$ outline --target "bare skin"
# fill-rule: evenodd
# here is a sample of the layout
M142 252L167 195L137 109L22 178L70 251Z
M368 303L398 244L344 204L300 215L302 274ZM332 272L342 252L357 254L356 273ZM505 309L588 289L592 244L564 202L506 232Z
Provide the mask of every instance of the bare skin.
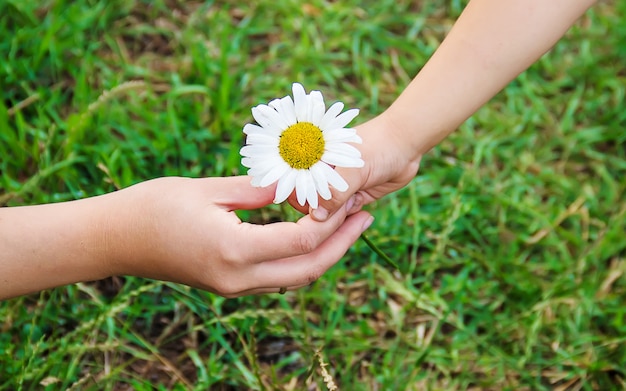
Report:
M164 178L146 182L115 193L73 202L28 207L0 208L0 299L74 282L94 280L114 275L133 275L183 283L230 297L250 294L276 292L283 288L296 289L317 279L342 256L372 221L371 215L358 210L364 205L404 187L417 173L422 156L447 136L514 78L542 56L595 1L590 0L472 0L437 51L400 96L383 114L357 127L363 143L360 147L366 166L361 169L337 169L351 186L346 193L334 193L331 201L320 200L320 207L295 223L281 223L259 226L242 223L233 210L257 208L272 202L276 187L252 188L248 177L194 179ZM290 199L291 204L302 210L295 201Z
M541 57L562 37L572 24L594 4L595 0L472 0L468 5L438 49L404 91L388 109L379 116L357 127L364 144L359 146L366 164L364 169L337 169L351 186L346 193L334 192L331 200L320 200L320 208L310 211L316 220L324 221L356 194L356 200L351 212L355 212L363 205L369 203L405 186L417 173L422 156L446 137L511 81Z
M176 282L211 291L226 297L276 292L283 288L294 289L311 284L340 259L373 220L368 213L362 212L346 218L346 208L321 225L307 216L294 223L285 222L263 225L242 223L233 210L258 208L272 203L274 188L251 188L249 177L195 179L182 178L162 178L145 182L117 192L76 201L35 206L0 208L0 300L70 283L94 280L116 275L131 275Z

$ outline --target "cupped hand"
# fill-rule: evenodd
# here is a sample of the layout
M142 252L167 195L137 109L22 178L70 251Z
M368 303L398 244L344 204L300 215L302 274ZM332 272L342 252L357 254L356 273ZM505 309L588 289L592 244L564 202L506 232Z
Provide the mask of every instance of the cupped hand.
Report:
M226 297L233 297L252 294L277 292L284 288L291 290L311 284L338 261L374 219L366 211L347 216L346 207L340 208L324 222L316 222L308 215L295 222L282 222L260 225L242 222L234 211L240 209L255 209L271 204L276 187L257 188L250 186L250 177L239 177L194 179L173 177L148 181L118 192L125 209L111 212L117 214L109 243L112 274L125 274L176 282L207 290Z

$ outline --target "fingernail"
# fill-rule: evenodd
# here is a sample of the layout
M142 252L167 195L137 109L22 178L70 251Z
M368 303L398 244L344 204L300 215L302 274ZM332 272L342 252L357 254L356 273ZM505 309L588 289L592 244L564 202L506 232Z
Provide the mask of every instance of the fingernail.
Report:
M369 228L372 224L374 222L374 218L373 216L369 216L369 217L364 223L362 227L362 232L363 232Z
M351 197L352 201L353 201L351 206L348 210L348 213L353 214L361 210L363 203L363 197L360 193L356 193Z
M315 219L316 220L321 221L325 221L328 217L329 214L327 210L321 207L318 208L313 210L312 213L312 214Z
M355 197L354 195L350 197L346 203L345 210L349 212L354 205L355 201Z

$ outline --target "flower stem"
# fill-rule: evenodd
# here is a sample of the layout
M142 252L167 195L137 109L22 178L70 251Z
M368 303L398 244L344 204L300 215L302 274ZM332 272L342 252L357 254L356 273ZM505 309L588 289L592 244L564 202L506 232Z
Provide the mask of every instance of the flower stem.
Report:
M368 238L363 234L361 234L361 239L363 239L368 246L379 256L388 264L393 267L397 270L401 270L400 269L397 263L395 262L381 250Z

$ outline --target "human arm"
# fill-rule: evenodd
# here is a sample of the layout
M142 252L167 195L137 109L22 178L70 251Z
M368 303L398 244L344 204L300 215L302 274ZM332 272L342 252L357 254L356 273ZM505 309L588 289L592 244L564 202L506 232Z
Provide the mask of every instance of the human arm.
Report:
M319 220L324 220L324 210L333 212L356 192L358 201L354 207L371 202L406 185L416 174L422 156L452 132L491 98L550 49L567 30L596 1L592 0L471 0L438 49L408 86L389 108L379 116L357 127L363 141L361 149L365 163L364 170L338 170L351 186L346 193L334 193L332 200L320 202L320 208L312 213Z
M314 281L339 260L371 222L371 216L364 212L346 218L345 210L321 225L306 215L298 221L258 225L241 222L233 210L258 208L272 203L275 188L251 188L249 176L224 178L162 178L141 183L123 190L96 197L75 201L34 206L0 208L0 300L71 283L100 279L115 275L131 275L176 282L211 291L227 297L261 293L277 292L279 288L296 289Z

